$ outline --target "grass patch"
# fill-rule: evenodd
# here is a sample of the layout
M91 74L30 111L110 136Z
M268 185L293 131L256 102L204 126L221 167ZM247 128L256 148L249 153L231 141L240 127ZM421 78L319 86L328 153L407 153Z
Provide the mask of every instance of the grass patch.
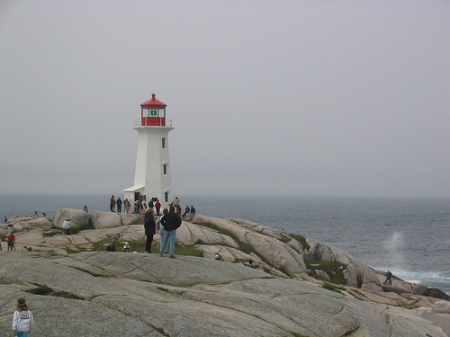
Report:
M193 246L176 246L175 249L175 254L178 255L191 256L200 257L204 257L204 252L200 249L196 248Z
M332 262L320 260L311 260L309 261L305 261L307 268L313 271L318 270L323 270L330 278L330 282L334 284L341 284L345 285L347 282L344 274L344 270L346 267L346 265L338 262ZM313 276L317 277L314 272Z
M189 256L204 257L203 251L193 246L184 246L176 245L174 254L179 255ZM122 251L125 241L115 241L110 239L106 239L101 241L93 243L92 247L92 251L105 251L109 243L113 242L118 252ZM136 252L143 253L145 252L146 245L146 241L127 241L129 244L132 251L135 250ZM159 245L154 245L153 243L152 248L152 253L159 253L160 247Z
M321 285L322 288L333 291L339 293L343 294L342 293L341 291L345 291L345 288L336 286L332 284L328 283L323 283L325 284Z
M116 247L117 250L118 246L118 242L111 239L105 239L100 241L92 243L92 251L106 251L106 249L109 244L109 243L113 242Z

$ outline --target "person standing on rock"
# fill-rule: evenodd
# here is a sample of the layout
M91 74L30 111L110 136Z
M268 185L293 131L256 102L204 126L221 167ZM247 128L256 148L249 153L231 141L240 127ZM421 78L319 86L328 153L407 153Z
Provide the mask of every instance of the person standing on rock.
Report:
M17 302L17 309L13 315L12 328L14 331L14 336L19 337L28 337L29 331L30 333L34 325L34 320L33 316L31 312L28 308L26 302L24 298L19 298Z
M144 200L142 200L141 205L141 209L140 213L141 215L146 213L147 207L146 201Z
M119 197L116 202L117 206L117 212L120 213L121 213L122 207L122 201L120 197Z
M195 215L196 210L193 205L191 205L190 210L190 216L189 221L192 221Z
M69 220L71 219L66 219L63 223L63 225L62 226L64 231L66 235L70 235L71 230Z
M176 237L176 230L180 227L182 222L180 217L176 214L174 206L170 206L169 213L165 215L161 220L161 223L164 227L164 239L161 245L160 252L160 256L165 256L163 255L167 248L170 242L169 257L171 258L175 258L174 254Z
M384 283L382 284L386 284L388 281L391 286L392 284L392 273L388 270L386 275L386 279Z
M115 203L116 205L115 199L113 194L110 200L110 208L111 212L114 212L115 210Z
M12 231L8 236L7 238L8 242L7 241L8 245L8 251L12 251L14 250L15 252L15 240L16 240L15 236Z
M129 212L130 206L130 201L126 198L124 202L125 210L125 211L128 215Z
M164 227L161 222L162 218L167 214L168 214L168 209L164 207L163 214L158 220L157 223L159 227L160 237L160 248L162 245L164 240L165 232Z
M156 225L153 214L154 212L153 208L148 208L145 215L144 221L145 233L147 237L145 252L147 253L151 253L151 246L156 229Z
M157 200L155 206L158 217L160 214L161 202L160 204L159 200Z
M140 203L139 200L135 200L134 204L135 214L138 214L139 212L139 207Z

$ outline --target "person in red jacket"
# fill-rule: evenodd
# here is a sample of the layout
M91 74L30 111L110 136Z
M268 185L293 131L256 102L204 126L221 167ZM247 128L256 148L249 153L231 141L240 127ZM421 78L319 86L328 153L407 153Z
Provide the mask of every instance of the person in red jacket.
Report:
M15 236L12 231L8 236L8 251L12 251L14 250L15 252L15 240L16 240Z
M155 205L156 210L158 217L160 214L161 203L160 203L158 199Z

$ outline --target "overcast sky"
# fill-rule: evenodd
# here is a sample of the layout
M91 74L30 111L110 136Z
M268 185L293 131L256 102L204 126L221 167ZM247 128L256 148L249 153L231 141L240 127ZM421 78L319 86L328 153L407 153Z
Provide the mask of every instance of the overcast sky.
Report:
M133 186L138 134L132 127L140 112L140 104L150 99L152 93L167 105L167 117L173 121L174 130L169 133L170 161L174 195L190 194L340 196L450 196L450 1L381 1L279 1L125 1L1 0L0 8L0 193L102 193L120 195L123 189Z

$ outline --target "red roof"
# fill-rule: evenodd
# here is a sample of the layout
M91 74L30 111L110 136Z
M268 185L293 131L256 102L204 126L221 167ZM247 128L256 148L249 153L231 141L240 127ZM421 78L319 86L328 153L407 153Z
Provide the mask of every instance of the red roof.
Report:
M164 103L160 101L155 98L155 94L153 92L152 97L153 98L141 104L141 107L148 108L156 107L157 108L165 108L167 105Z

